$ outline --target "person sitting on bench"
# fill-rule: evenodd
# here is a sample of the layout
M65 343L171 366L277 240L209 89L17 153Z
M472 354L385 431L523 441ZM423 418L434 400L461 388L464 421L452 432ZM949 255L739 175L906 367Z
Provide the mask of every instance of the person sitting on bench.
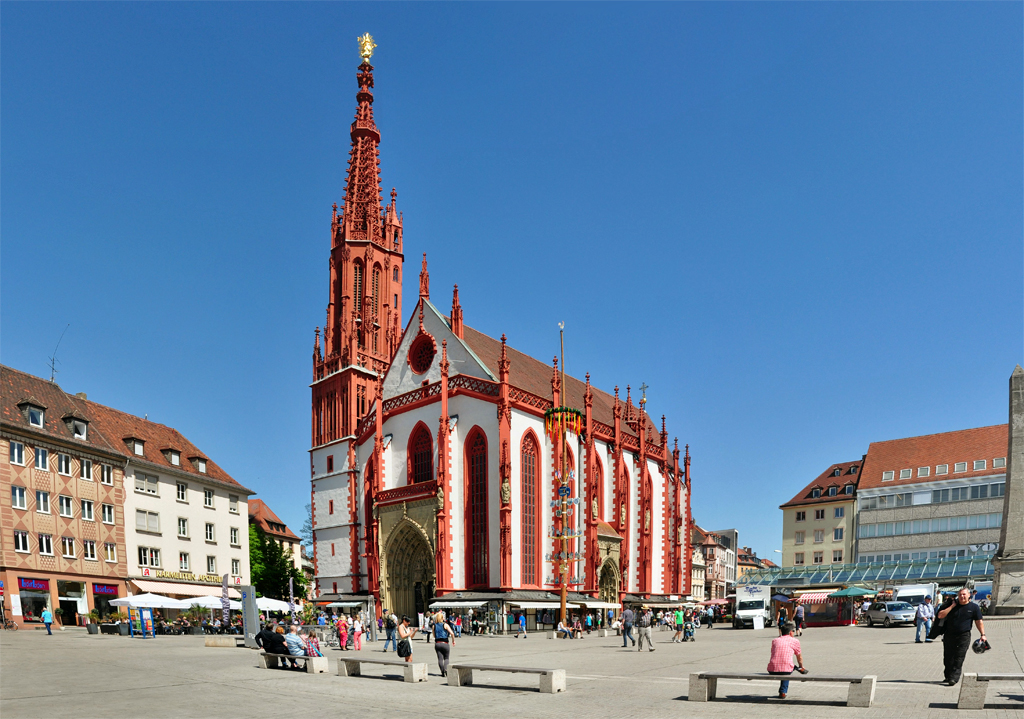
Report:
M797 657L798 671L802 674L806 674L808 670L804 667L801 651L800 642L792 634L796 627L794 623L786 621L781 627L782 635L772 640L770 661L767 668L768 674L790 675L794 670L793 656ZM779 699L786 699L790 682L782 679L778 695Z
M556 633L556 638L571 638L571 631L566 627L564 623L560 620L558 623Z

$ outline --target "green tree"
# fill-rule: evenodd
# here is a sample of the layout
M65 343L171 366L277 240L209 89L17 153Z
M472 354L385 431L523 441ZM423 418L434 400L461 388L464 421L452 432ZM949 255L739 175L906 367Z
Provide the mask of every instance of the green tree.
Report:
M293 580L295 598L304 597L306 580L304 576L294 565L291 550L284 550L280 543L269 537L256 525L250 525L250 562L253 585L258 595L287 601L289 597L289 579Z

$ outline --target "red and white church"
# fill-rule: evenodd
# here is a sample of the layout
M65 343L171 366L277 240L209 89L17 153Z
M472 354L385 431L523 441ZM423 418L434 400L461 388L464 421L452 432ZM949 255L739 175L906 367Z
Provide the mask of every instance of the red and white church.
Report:
M548 558L563 550L551 504L558 499L555 472L564 463L576 473L570 488L580 510L573 524L583 533L568 549L583 558L575 566L573 592L605 602L674 600L690 593L690 458L669 442L664 416L659 429L628 390L624 399L570 376L562 383L556 361L550 366L465 325L456 285L449 312L442 312L431 300L425 254L419 271L419 293L402 328L403 222L393 189L389 205L382 202L379 154L380 134L373 117L373 69L366 56L358 69L357 111L351 127L351 147L343 205L334 209L331 226L330 294L323 334L317 329L313 355L311 468L316 591L324 598L374 597L374 606L414 616L439 596L459 590L465 596L541 598L558 591L557 565ZM584 415L580 431L554 443L545 432L544 411L562 405L576 408Z

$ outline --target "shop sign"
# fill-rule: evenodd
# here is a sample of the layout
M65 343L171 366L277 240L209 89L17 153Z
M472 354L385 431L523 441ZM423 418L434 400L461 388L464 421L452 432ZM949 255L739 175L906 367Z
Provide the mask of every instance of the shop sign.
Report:
M206 574L208 575L196 575L190 572L171 572L158 570L153 573L153 576L160 578L173 579L189 581L195 581L221 584L221 578L216 575Z
M97 584L93 583L93 590L94 594L103 595L112 595L116 596L118 593L118 587L114 585Z
M49 584L48 580L19 578L19 588L21 589L43 591L49 591Z

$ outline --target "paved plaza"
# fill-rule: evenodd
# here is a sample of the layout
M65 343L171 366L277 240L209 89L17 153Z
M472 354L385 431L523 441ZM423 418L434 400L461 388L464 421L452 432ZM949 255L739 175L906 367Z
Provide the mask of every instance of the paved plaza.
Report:
M777 682L721 682L717 701L700 705L686 701L689 672L700 670L764 672L774 632L720 628L698 630L696 644L671 644L669 632L655 631L655 653L621 649L621 638L591 636L584 640L548 640L541 633L517 640L510 637L464 637L452 651L453 661L566 669L568 690L563 694L539 694L537 676L490 673L477 674L474 687L452 688L439 676L432 644L414 641L414 659L428 662L429 681L406 685L390 667L366 667L368 677L346 678L336 676L337 650L329 650L331 674L312 675L288 670L259 670L254 650L203 647L203 637L161 637L143 640L66 630L48 638L43 631L0 632L0 715L6 719L25 717L244 717L248 719L322 716L343 717L567 717L681 717L1024 717L1024 688L1019 684L992 685L984 711L960 712L955 708L958 689L936 685L942 674L940 643L915 645L912 628L827 628L808 630L801 639L807 667L817 674L876 674L879 679L874 706L866 710L845 707L846 684L793 683L788 700L776 700ZM1020 672L1024 666L1024 619L986 622L993 650L981 656L968 654L966 671ZM380 657L380 644L370 644L357 655Z

